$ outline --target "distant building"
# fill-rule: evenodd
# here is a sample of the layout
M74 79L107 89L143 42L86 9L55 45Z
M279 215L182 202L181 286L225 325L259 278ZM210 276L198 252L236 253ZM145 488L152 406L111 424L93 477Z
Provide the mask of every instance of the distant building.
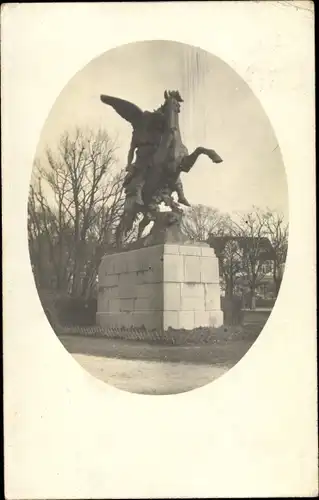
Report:
M273 276L274 262L274 251L269 239L265 237L259 238L230 236L220 236L210 235L207 242L214 250L217 257L220 259L227 253L226 246L229 242L236 242L243 256L246 252L248 253L256 248L257 260L261 265L261 271L257 286L255 291L257 299L261 298L265 299L270 298L274 298L276 294ZM248 277L244 271L237 273L233 291L236 294L249 294L249 286Z
M214 250L217 257L220 257L225 248L226 244L231 241L237 242L239 246L243 251L247 250L247 251L251 248L258 242L259 248L259 256L260 260L266 263L266 261L273 261L274 255L273 248L269 239L265 237L258 238L250 237L239 237L230 235L226 236L218 236L210 235L207 242Z

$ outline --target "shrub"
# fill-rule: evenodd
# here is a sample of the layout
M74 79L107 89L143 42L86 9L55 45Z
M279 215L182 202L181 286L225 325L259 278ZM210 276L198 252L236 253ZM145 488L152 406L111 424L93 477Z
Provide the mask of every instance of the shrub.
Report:
M61 325L70 326L76 325L81 326L90 326L96 324L97 300L93 299L86 300L83 298L77 298L69 297L56 300L56 305L59 322Z
M224 313L224 325L241 325L243 321L243 317L241 297L237 296L233 296L232 299L223 297L221 301L221 306Z

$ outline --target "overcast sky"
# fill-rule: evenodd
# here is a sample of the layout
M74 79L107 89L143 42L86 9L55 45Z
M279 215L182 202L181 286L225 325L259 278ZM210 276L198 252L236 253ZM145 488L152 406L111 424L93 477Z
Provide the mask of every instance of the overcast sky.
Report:
M215 149L224 160L223 164L214 164L206 157L200 157L192 171L182 176L186 194L192 204L202 203L226 212L249 210L254 205L263 208L268 207L288 215L286 175L279 147L270 123L259 101L244 81L227 65L218 58L199 49L174 42L151 41L128 44L107 52L93 61L75 75L62 91L54 104L46 122L39 143L37 154L41 159L46 145L54 148L62 132L66 130L72 131L75 127L105 128L112 138L117 138L119 166L125 166L132 130L130 124L117 115L113 109L100 102L100 93L121 97L133 102L143 109L153 110L163 103L164 89L179 90L185 101L182 105L180 120L182 139L190 152L199 145Z

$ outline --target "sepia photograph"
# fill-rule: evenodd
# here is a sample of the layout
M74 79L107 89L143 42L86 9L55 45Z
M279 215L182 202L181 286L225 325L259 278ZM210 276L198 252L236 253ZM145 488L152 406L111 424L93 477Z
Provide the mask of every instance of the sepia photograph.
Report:
M145 498L281 498L316 497L318 492L318 424L317 401L315 183L315 91L313 2L303 0L255 2L98 2L6 4L1 8L3 264L4 496L9 500Z
M125 45L109 51L95 59L73 77L57 98L43 128L34 162L28 200L28 231L30 258L37 290L50 325L64 346L84 368L96 377L120 389L141 394L173 394L188 391L212 382L230 369L242 358L260 334L276 303L284 273L288 244L288 199L285 169L279 145L270 122L259 101L239 75L219 58L195 47L171 41L144 41Z

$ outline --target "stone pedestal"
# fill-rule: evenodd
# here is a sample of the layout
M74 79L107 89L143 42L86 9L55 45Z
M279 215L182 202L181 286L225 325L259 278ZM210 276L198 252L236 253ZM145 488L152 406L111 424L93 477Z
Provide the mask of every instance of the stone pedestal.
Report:
M104 256L99 269L99 288L97 321L103 328L117 328L144 327L148 329L165 330L169 328L190 330L198 327L219 326L223 323L223 315L220 304L220 293L218 260L213 249L208 246L180 243L175 244L165 243L121 252Z

